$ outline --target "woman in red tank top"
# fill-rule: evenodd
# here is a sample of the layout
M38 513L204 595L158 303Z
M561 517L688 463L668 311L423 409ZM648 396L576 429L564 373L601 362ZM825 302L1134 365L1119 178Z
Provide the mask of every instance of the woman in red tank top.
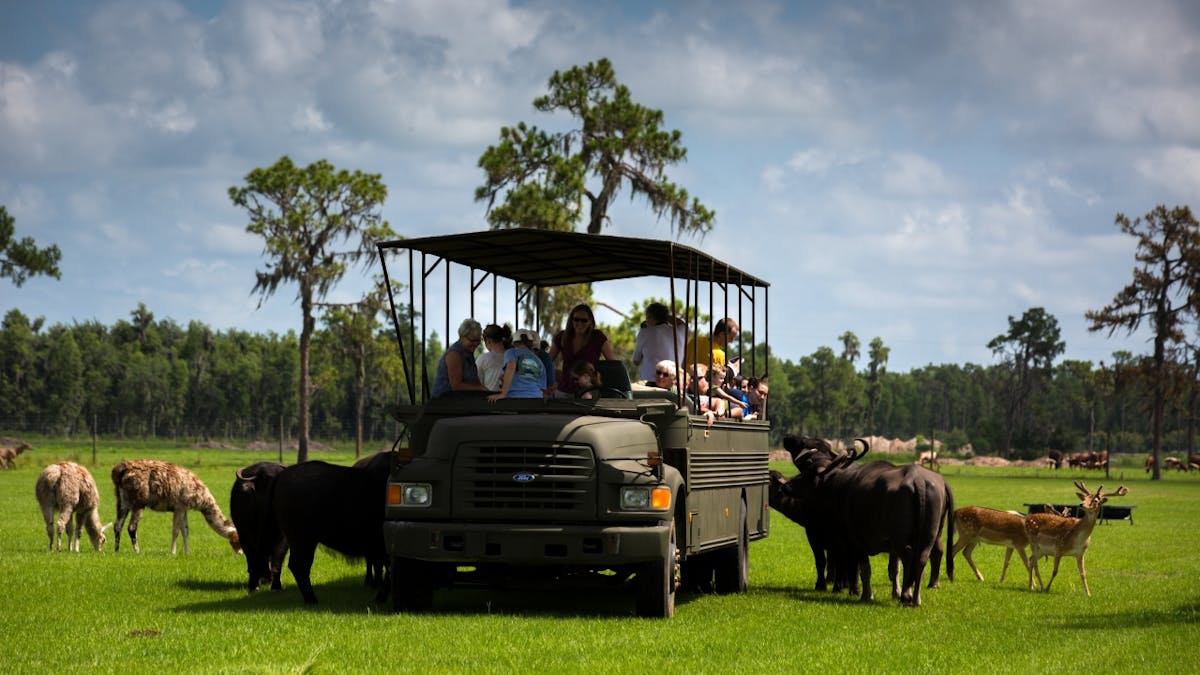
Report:
M604 333L596 328L592 310L585 304L579 304L570 312L567 327L555 335L549 353L551 359L556 361L561 354L562 362L557 379L557 390L564 393L574 395L578 384L570 374L576 362L583 360L595 364L602 357L608 360L615 359L611 344Z

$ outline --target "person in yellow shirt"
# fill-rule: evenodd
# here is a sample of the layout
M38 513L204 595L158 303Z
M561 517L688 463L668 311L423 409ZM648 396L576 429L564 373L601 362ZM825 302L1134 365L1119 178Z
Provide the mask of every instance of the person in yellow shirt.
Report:
M697 362L723 372L726 365L726 356L725 349L739 334L739 326L734 319L727 317L718 321L712 332L712 337L700 335L689 341L684 351L684 361L685 367L690 367Z

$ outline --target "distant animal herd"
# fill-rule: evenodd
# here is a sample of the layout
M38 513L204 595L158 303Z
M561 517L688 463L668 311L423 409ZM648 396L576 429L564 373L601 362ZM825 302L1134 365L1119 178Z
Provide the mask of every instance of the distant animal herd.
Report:
M1091 596L1083 560L1104 502L1129 493L1123 485L1114 491L1090 490L1077 480L1078 517L1052 511L1027 515L972 505L955 509L951 487L937 470L937 455L930 453L911 465L883 461L859 462L871 449L862 438L849 451L837 450L823 439L787 435L783 443L798 474L788 477L772 469L768 487L770 506L804 528L814 558L817 589L858 594L862 601L872 601L870 557L887 553L892 596L903 605L918 606L925 568L929 566L928 588L937 588L946 549L946 576L953 581L955 555L961 552L978 580L984 579L972 556L979 543L1006 547L999 582L1003 583L1013 551L1018 553L1027 571L1029 588L1049 591L1063 557L1076 557L1084 592ZM318 544L367 562L366 583L377 590L376 601L385 601L390 587L382 529L382 503L393 454L385 450L347 467L314 460L289 466L264 461L236 470L227 519L207 486L187 468L157 459L119 461L110 471L117 504L114 550L120 550L121 531L128 516L129 545L138 553L137 529L144 509L173 513L171 554L182 536L184 553L190 553L187 511L200 511L209 527L245 557L248 593L263 584L280 591L284 558L305 603L318 602L309 578ZM113 523L101 524L98 486L85 466L65 460L48 465L37 478L35 489L51 551L61 551L64 533L69 551L78 551L84 530L95 550L101 551ZM1108 454L1080 453L1051 460L1085 468L1106 465ZM0 467L12 468L14 458L31 448L26 442L0 446ZM1200 469L1200 455L1189 455L1186 460L1164 457L1164 466L1182 470ZM1043 584L1038 562L1042 558L1054 559L1049 580ZM1146 471L1153 469L1153 457L1147 457Z

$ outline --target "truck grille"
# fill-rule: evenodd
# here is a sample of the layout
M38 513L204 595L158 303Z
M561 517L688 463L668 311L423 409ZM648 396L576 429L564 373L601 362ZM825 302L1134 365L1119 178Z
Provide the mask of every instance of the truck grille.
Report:
M688 480L690 488L746 486L760 484L765 481L769 472L769 453L718 453L692 452L689 458L689 467Z
M591 449L586 447L507 446L470 446L460 450L455 471L455 510L457 515L473 514L484 517L512 518L524 510L537 518L591 514L595 510L594 480L595 461Z

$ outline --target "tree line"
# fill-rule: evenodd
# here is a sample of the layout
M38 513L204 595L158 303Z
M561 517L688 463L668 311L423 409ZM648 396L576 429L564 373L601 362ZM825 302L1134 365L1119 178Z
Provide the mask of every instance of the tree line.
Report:
M32 319L16 308L7 312L0 330L0 426L4 430L69 436L92 433L122 437L164 437L201 439L298 437L299 337L294 333L253 333L241 330L216 330L195 320L185 327L170 319L159 320L142 304L128 318L109 326L94 320L46 327L42 318ZM348 336L357 326L345 307L330 307L323 316L323 329L314 331L312 428L324 439L354 438L361 422L361 436L368 440L392 440L396 431L386 407L406 400L403 375L393 331L382 329L376 320L361 341Z
M880 338L873 338L864 356L854 333L843 333L841 349L822 347L796 361L771 358L769 412L774 434L799 433L834 438L868 435L941 441L947 450L1026 457L1040 456L1050 449L1147 453L1151 446L1152 421L1145 408L1153 385L1140 376L1146 358L1115 351L1111 364L1072 360L1026 364L1029 378L1020 415L1010 418L1014 363L1000 347L1018 343L1015 353L1035 353L1039 344L1061 354L1055 319L1038 307L1010 320L1010 331L994 340L999 363L930 365L901 374L887 371L888 349ZM158 319L142 304L111 326L92 321L47 327L16 309L8 311L0 330L0 419L0 427L10 432L194 439L292 439L298 435L297 386L300 377L298 335L215 329L195 320L184 326L170 319ZM327 307L313 335L311 428L315 438L355 439L360 422L363 442L392 442L398 429L387 411L391 404L409 402L393 328L377 320L381 307L375 306L357 327L347 307ZM1166 451L1193 451L1196 394L1173 396L1164 417ZM628 360L638 323L632 319L604 328L622 356ZM748 335L743 349L754 349L760 364L766 351ZM435 360L442 348L436 335L427 353ZM351 338L356 329L365 339Z

